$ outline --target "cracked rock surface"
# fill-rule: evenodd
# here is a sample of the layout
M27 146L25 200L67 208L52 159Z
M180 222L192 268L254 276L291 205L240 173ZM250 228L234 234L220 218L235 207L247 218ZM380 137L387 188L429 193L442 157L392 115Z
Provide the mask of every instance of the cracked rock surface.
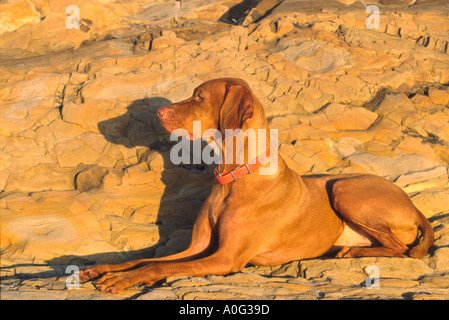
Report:
M370 1L380 9L379 30L365 28L368 15L363 1L280 0L244 1L231 0L135 1L13 0L0 2L0 147L1 299L438 299L449 299L449 18L449 8L445 0L393 1ZM246 80L264 106L271 128L279 130L279 152L292 169L301 174L373 173L388 178L406 191L416 206L430 220L435 232L435 245L423 259L400 258L312 259L269 268L247 267L241 272L226 276L172 277L152 288L134 287L117 296L102 294L89 282L70 290L70 267L119 262L138 257L165 256L182 250L189 245L192 223L213 182L212 168L200 165L178 166L171 164L169 136L160 126L153 111L160 106L187 98L196 86L211 78L238 77ZM80 29L67 29L68 5L77 5L80 15ZM379 288L367 288L371 265L379 268Z

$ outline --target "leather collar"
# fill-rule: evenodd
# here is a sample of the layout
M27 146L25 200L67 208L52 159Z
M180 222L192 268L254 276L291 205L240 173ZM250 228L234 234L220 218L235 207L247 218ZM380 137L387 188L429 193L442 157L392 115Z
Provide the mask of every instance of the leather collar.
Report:
M240 178L248 174L250 174L255 170L261 165L266 163L271 152L272 147L271 145L267 155L265 151L254 160L242 165L237 167L230 171L225 173L220 173L217 166L214 171L215 176L220 185L226 184L230 182L236 181Z

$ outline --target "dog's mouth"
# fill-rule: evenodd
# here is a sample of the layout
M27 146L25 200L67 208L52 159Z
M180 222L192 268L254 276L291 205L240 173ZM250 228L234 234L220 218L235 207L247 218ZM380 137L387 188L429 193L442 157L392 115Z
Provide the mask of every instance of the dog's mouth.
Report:
M163 128L169 132L171 134L178 137L183 137L188 139L192 141L195 139L194 135L187 130L183 128L182 127L180 122L176 120L161 119L160 122ZM182 130L177 130L180 129Z
M183 137L189 139L191 141L193 141L195 139L193 134L192 134L188 132L185 134L179 134L175 131L177 130L175 129L170 132L170 133L174 135L179 137Z

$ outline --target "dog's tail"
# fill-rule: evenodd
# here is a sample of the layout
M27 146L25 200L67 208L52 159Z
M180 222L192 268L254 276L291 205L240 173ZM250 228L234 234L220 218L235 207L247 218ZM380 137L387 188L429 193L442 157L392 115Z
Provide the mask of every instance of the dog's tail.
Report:
M415 208L419 217L419 222L418 227L421 232L422 236L421 242L409 250L408 256L415 258L422 258L428 252L429 248L433 246L434 242L434 234L432 226L422 213L422 212Z

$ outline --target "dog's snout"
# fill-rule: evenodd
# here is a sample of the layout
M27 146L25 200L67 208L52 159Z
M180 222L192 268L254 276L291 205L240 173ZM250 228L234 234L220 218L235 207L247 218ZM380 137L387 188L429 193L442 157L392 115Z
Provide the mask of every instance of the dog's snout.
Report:
M157 114L159 118L163 118L166 113L166 109L165 107L161 107L163 108L159 108L157 111Z

